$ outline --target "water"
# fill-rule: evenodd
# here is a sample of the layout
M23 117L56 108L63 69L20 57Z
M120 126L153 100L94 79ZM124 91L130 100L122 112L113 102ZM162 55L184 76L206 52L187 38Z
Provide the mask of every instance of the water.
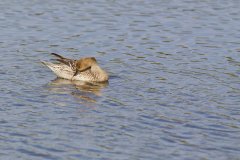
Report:
M0 129L0 159L39 160L46 159L50 160L95 159L107 160L140 159L144 160L175 159L210 159L240 159L240 28L240 6L239 1L235 0L226 1L222 0L215 1L207 0L196 1L186 0L162 0L118 1L110 0L94 1L72 0L32 1L2 0L0 4L0 84L1 88ZM71 58L79 58L85 56L95 56L101 65L110 75L109 84L102 85L78 84L56 78L52 72L41 64L40 60L50 61L50 52L55 52Z

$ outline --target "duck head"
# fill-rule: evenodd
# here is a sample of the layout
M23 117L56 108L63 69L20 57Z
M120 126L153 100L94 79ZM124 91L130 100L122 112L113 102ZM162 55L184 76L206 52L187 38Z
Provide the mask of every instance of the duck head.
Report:
M78 72L83 72L89 69L91 69L92 66L97 64L97 62L95 58L93 57L85 57L87 58L83 58L77 61L76 66L76 70L77 68Z

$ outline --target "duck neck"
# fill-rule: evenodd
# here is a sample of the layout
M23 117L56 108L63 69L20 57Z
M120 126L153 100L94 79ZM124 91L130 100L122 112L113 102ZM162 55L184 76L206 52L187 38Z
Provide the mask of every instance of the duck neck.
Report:
M91 71L94 76L96 79L97 80L101 81L105 81L108 80L108 75L107 74L100 66L96 65L92 65L91 67Z

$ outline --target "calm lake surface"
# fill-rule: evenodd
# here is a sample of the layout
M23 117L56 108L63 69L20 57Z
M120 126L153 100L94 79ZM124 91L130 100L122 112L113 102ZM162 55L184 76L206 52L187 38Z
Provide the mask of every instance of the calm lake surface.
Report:
M136 0L125 1L105 0L94 1L80 0L1 0L0 5L0 90L0 160L73 160L77 159L86 160L176 160L180 159L189 160L195 159L208 160L212 159L225 160L240 160L240 2L236 0ZM110 75L109 84L92 84L74 83L70 81L59 79L47 68L40 63L41 60L48 61L52 59L51 52L59 53L64 56L77 59L81 57L94 56L98 59L99 63Z

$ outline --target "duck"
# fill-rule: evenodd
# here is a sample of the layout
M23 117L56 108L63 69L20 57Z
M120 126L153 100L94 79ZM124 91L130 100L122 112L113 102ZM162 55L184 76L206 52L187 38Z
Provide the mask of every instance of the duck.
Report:
M56 53L51 53L51 55L55 56L57 63L42 61L41 62L56 74L57 77L73 81L77 81L94 82L104 82L108 81L109 77L106 71L104 70L99 66L97 61L95 57L84 57L77 60L75 59L66 58Z

